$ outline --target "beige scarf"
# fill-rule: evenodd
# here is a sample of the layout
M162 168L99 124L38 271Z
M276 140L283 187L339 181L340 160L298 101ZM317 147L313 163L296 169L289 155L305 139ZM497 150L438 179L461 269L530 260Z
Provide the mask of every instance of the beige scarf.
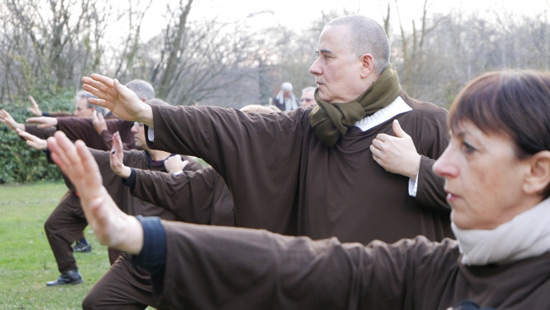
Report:
M550 199L545 199L536 206L518 215L511 220L491 230L474 230L460 229L452 221L451 226L458 242L460 251L463 255L462 262L465 265L485 265L493 263L498 263L503 264L531 257L535 257L550 252Z
M346 133L348 129L358 121L377 112L392 103L399 95L401 88L397 73L389 64L376 81L360 96L354 101L343 103L329 103L319 99L318 90L315 91L315 99L318 105L312 111L309 116L311 126L315 131L320 140L327 146L332 147L336 144L340 137Z

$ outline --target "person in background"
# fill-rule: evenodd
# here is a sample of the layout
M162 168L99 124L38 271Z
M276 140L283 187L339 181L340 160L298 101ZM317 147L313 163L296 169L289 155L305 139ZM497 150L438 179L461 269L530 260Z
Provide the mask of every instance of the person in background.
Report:
M293 85L289 82L285 82L281 84L281 88L277 95L273 100L273 105L280 109L282 111L290 111L294 110L298 108L298 103L296 98L292 91L293 91Z
M77 117L90 117L94 111L98 112L103 115L105 114L105 109L94 105L88 102L88 98L93 96L87 92L83 91L79 91L75 98L76 104L75 109L73 113L61 112L42 112L37 103L32 96L29 96L29 100L31 101L31 106L27 110L35 116L62 117L72 116Z
M316 88L314 87L307 87L303 89L302 90L302 94L300 100L300 106L303 107L308 107L316 105L314 95Z

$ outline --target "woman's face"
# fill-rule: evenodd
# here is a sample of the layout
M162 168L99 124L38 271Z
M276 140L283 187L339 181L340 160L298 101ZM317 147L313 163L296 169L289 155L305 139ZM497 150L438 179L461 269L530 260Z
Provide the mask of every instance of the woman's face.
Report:
M438 159L433 168L435 173L445 178L445 188L448 202L452 205L451 219L460 229L493 229L501 224L509 221L517 215L533 206L532 202L523 191L525 177L530 170L529 160L519 160L514 151L514 143L509 137L493 134L487 135L470 122L466 121L459 124L457 130L453 131L450 143L442 156Z

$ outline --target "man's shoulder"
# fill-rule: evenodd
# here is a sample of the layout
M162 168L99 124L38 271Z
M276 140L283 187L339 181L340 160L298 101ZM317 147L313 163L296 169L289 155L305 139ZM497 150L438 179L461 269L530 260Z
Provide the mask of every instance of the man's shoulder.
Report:
M400 95L403 99L412 109L410 114L411 116L426 117L437 118L441 118L446 120L448 111L442 107L441 107L430 102L420 100L416 99L410 97L405 94Z
M442 107L430 102L417 99L409 97L410 96L404 95L406 96L402 96L405 102L414 110L419 110L419 112L426 111L426 112L447 114L447 110Z

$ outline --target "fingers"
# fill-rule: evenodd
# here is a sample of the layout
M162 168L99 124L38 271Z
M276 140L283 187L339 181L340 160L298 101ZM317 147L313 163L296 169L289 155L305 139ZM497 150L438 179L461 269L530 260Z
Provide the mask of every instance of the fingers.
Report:
M75 143L76 151L82 165L82 169L84 174L85 183L90 190L95 191L99 190L102 185L102 179L100 173L99 168L95 159L84 142L79 140Z
M19 136L26 140L32 140L39 139L35 136L30 134L25 131L22 130L18 128L16 128L16 132L17 132Z
M31 102L31 103L33 107L34 108L38 109L38 105L32 96L30 96L28 97Z
M39 117L32 117L27 119L27 122L37 124L37 127L40 128L45 128L52 127L57 125L57 119L52 117L45 117L41 116Z
M11 119L11 115L6 111L3 109L1 110L0 111L0 120L4 122L9 121Z
M44 117L32 117L25 120L29 123L44 123Z
M112 95L110 94L113 90L113 84L112 80L106 77L100 75L94 74L90 77L83 77L82 80L83 84L82 88L87 91L99 98L89 98L88 100L90 103L98 105L103 107L110 108L106 100L111 99ZM102 77L98 80L94 79L96 77Z
M78 184L81 180L84 173L80 158L77 153L75 145L68 139L64 133L59 131L54 134L54 136L48 139L48 146L52 153L52 158L55 162L73 183L78 188Z
M123 165L123 149L121 140L119 132L117 130L113 136L112 151L111 149L110 160L111 167L117 174L121 173L121 168Z
M408 137L409 135L402 129L398 120L396 119L395 119L392 124L392 128L397 137L403 138L404 137Z
M117 130L113 136L113 149L118 153L122 153L123 149L122 141L121 140L120 134Z
M96 110L94 110L92 114L92 119L94 122L98 121L98 114Z
M51 153L51 157L55 164L58 165L61 170L67 175L68 168L67 167L68 161L64 153L62 153L61 149L58 144L56 137L52 136L47 139L48 148L50 149Z
M90 92L96 96L101 99L106 99L109 95L109 93L113 90L114 84L113 79L107 77L102 75L97 74L93 74L89 77L83 77L82 79L83 85L83 89ZM94 97L89 99L95 99Z
M383 152L378 148L373 144L369 147L373 157L376 160L378 160L383 156Z
M84 89L90 91L90 90L94 90L102 92L107 92L112 88L114 83L113 79L107 77L99 74L93 74L89 77L86 77L86 76L82 78L83 86Z

